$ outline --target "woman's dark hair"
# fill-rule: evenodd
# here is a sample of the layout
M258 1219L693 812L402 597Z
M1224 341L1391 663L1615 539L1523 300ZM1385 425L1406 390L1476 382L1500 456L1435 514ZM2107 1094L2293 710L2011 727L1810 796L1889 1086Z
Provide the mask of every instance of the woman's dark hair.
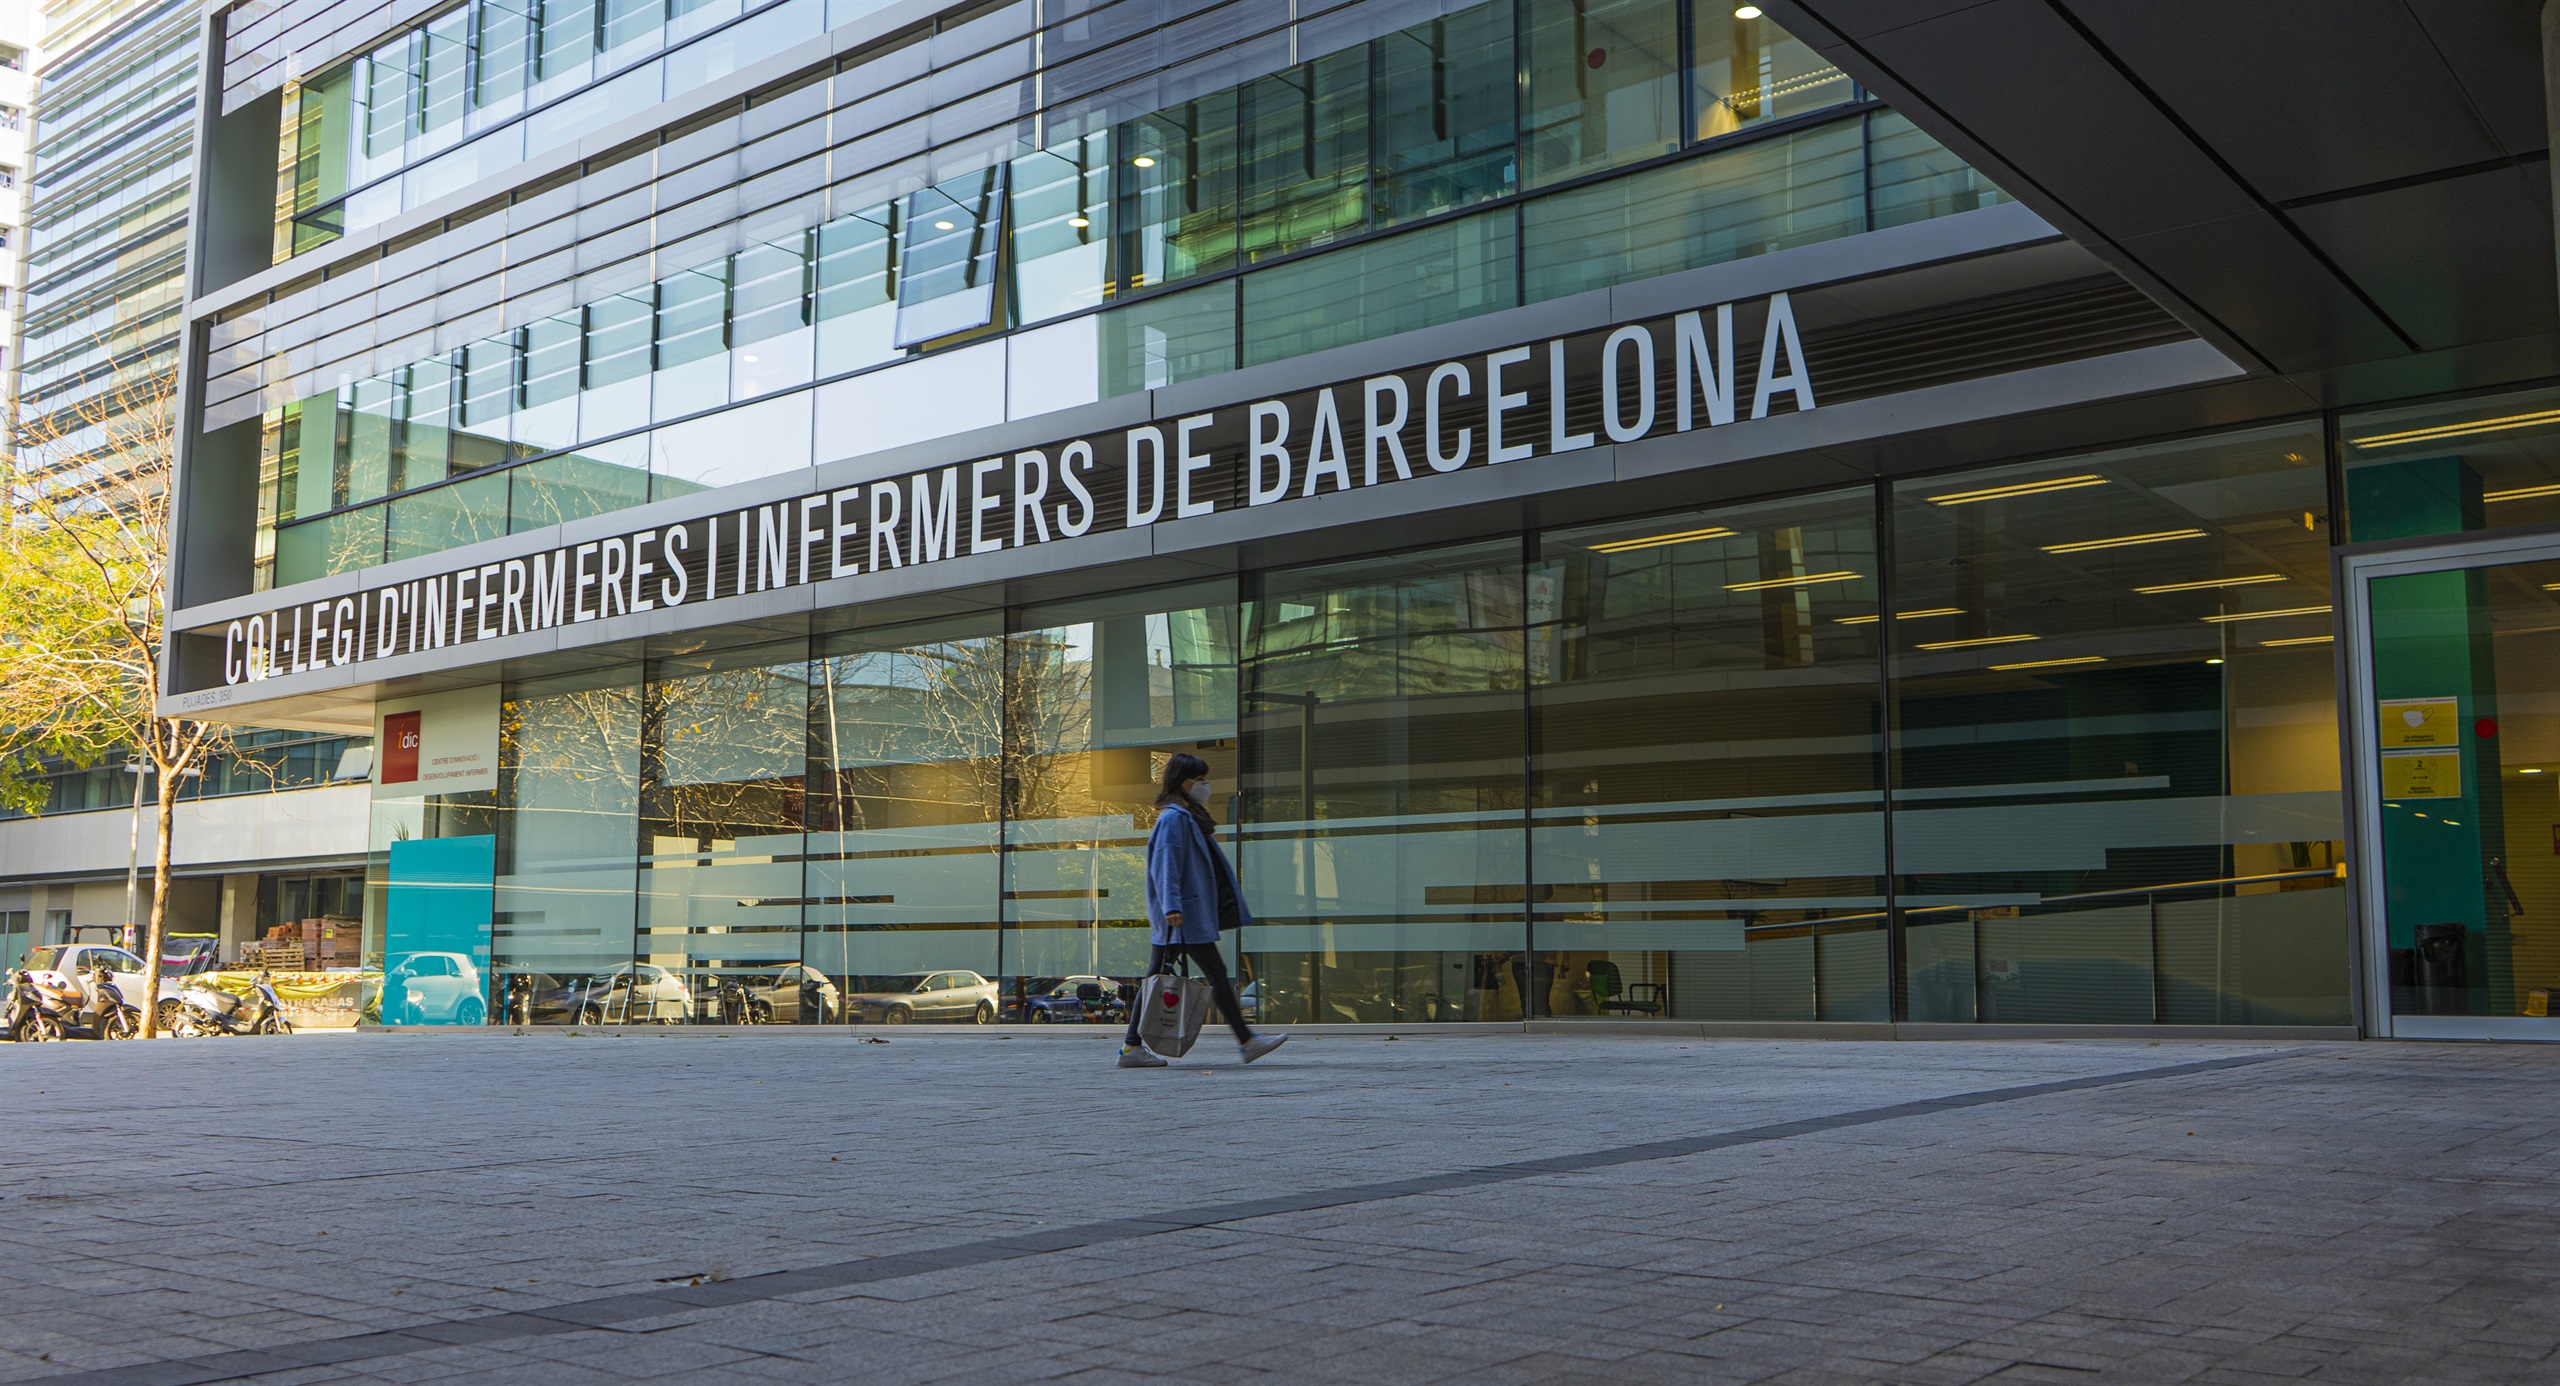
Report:
M1169 757L1163 772L1154 806L1160 810L1170 806L1179 806L1205 824L1212 821L1204 807L1192 799L1184 790L1190 781L1209 775L1209 767L1203 759L1190 753L1176 753Z

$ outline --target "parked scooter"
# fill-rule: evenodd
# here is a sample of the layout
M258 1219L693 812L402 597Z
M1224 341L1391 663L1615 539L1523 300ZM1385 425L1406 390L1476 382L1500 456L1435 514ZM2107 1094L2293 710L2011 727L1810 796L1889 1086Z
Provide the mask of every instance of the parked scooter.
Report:
M32 1032L39 1009L34 981L28 971L16 970L10 976L6 1003L0 1003L0 1040L19 1042L37 1038Z
M35 1011L28 1023L28 1038L35 1040L84 1039L129 1039L139 1035L140 1011L125 1001L108 968L101 966L93 973L85 993L77 980L51 973L22 973L22 987L32 998Z
M255 979L253 1000L198 982L188 986L179 994L179 1012L171 1030L177 1037L199 1037L249 1034L282 1035L293 1032L272 984L271 974L262 970Z

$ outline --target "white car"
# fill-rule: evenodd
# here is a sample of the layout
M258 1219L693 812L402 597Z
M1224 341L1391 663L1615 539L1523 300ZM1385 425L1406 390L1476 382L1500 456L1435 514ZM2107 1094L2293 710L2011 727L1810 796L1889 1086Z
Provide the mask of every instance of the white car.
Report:
M74 981L86 994L90 975L102 964L108 969L113 983L126 1003L140 1008L156 991L146 984L144 960L120 947L108 944L76 943L64 945L47 945L29 949L20 960L17 969L39 975L38 980L57 986ZM165 1030L174 1020L180 983L176 978L163 978L156 990L161 1008L160 1027Z
M991 1025L998 1017L997 985L974 971L963 970L853 978L844 1002L850 1014L865 1022L892 1024L920 1022L971 1022Z
M694 1000L684 979L668 969L650 964L621 963L598 973L573 976L555 986L535 991L531 1013L537 1023L615 1024L644 1023L679 1024L691 1019Z
M386 1024L451 1024L477 1026L486 1021L485 989L479 968L468 954L448 952L424 952L402 955L385 976L383 1016Z

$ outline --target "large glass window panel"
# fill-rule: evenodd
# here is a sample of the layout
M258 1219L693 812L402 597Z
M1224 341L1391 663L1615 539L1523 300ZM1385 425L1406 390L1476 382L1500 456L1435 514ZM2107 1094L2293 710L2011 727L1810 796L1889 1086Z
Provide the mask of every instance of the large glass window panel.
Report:
M1372 201L1376 221L1382 225L1450 211L1513 191L1517 178L1515 109L1517 84L1510 3L1481 3L1378 41L1372 117L1375 173Z
M1543 534L1528 580L1534 941L1533 1005L1544 1015L1706 1020L1881 1021L1890 1018L1884 903L1884 756L1873 492L1852 492L1709 513L1694 512Z
M390 467L390 487L394 491L432 483L448 474L451 455L450 440L455 405L456 373L450 360L435 359L412 364L395 373L399 391L399 410Z
M1992 182L1897 112L1875 111L1868 119L1870 228L1877 229L1968 211L2010 200Z
M723 260L713 265L672 275L657 284L655 363L652 415L661 421L717 407L727 402L731 363L726 358L729 261Z
M650 435L639 434L597 443L521 465L511 471L510 531L520 532L643 504L651 498L651 478L647 468Z
M814 303L817 344L817 375L825 377L896 358L904 352L895 344L896 304L896 205L891 204L828 222L818 229Z
M1231 280L1120 306L1100 314L1102 394L1115 396L1220 374L1235 368L1237 283Z
M654 668L641 705L639 960L664 974L633 980L633 1020L745 1023L739 1003L767 991L801 961L803 807L811 688L805 646L661 662Z
M523 329L522 395L513 424L514 435L534 451L566 446L576 441L584 335L579 314L574 311L533 322Z
M547 80L583 71L595 52L598 0L538 0L536 79Z
M1001 832L1006 648L996 616L828 636L821 646L821 690L811 713L812 778L807 961L844 993L846 1018L860 1023L974 1022L996 1018L1001 961L999 848Z
M416 35L405 35L373 51L365 62L363 154L370 160L390 160L395 164L403 152L417 112Z
M904 204L895 344L904 347L992 324L994 309L995 268L1001 229L1003 168L993 167L908 195Z
M304 85L300 92L295 137L296 156L293 207L296 214L309 212L343 196L348 190L356 64L349 63Z
M729 484L812 465L813 396L807 392L798 392L656 429L650 434L654 497L661 498Z
M510 443L513 405L517 392L516 371L521 358L514 335L475 342L462 350L460 418L452 441L453 453L452 468L457 474L472 471L523 455Z
M1514 222L1506 211L1463 218L1271 267L1242 277L1244 365L1253 365L1456 320L1513 306L1518 302Z
M1864 165L1858 123L1855 119L1530 200L1523 208L1525 299L1538 301L1860 233L1865 228Z
M650 388L654 289L610 297L585 308L585 360L578 426L581 439L593 439L645 426L650 420Z
M350 383L339 391L336 504L352 504L380 497L393 488L391 467L397 417L401 398L396 376L368 378Z
M1855 83L1755 7L1706 4L1695 10L1692 68L1696 137L1712 138L1764 122L1851 101L1856 97Z
M1091 985L1102 989L1083 1008L1088 1020L1110 1016L1149 960L1144 853L1163 765L1174 752L1201 754L1221 792L1235 788L1237 594L1232 581L1026 610L1008 644L1006 751L1007 816L1004 896L1008 1018L1030 1019L1027 998ZM1211 807L1224 820L1233 800L1220 797Z
M2549 389L2347 415L2340 428L2350 533L2361 542L2560 521L2560 391Z
M1369 52L1365 45L1327 56L1245 84L1239 95L1240 133L1239 246L1246 264L1318 245L1367 229L1369 182Z
M636 919L642 698L636 666L598 675L518 685L502 707L492 956L494 1012L502 1024L610 1023L630 1017Z
M390 534L387 558L392 561L443 551L508 533L509 477L503 472L416 491L390 501Z
M730 398L742 399L807 384L813 376L815 335L811 320L813 276L812 233L803 233L788 240L754 247L735 256L732 274Z
M2317 423L1897 483L1892 524L1896 567L1888 636L1895 667L1895 858L1906 923L1910 1020L2051 1023L2345 1023L2347 956L2324 476Z
M419 130L426 135L445 134L448 138L437 143L449 143L449 136L459 135L465 106L470 49L469 7L459 7L429 22L420 32Z
M1122 124L1115 140L1118 214L1114 220L1118 243L1115 276L1120 292L1132 292L1230 268L1235 264L1237 241L1237 101L1234 91L1209 95Z
M1016 322L1034 323L1097 305L1109 291L1111 139L1105 131L1014 160L1009 171L1010 237Z
M275 586L281 586L378 564L383 561L385 534L385 507L378 504L280 528L276 531Z
M1530 186L1598 171L1677 150L1681 137L1680 56L1676 0L1527 0L1523 13L1522 148Z
M1523 577L1516 544L1494 544L1373 562L1266 571L1245 611L1239 705L1243 886L1257 917L1241 944L1256 1009L1270 1023L1519 1019L1530 984L1523 924Z
M284 407L277 431L279 495L274 518L285 520L323 513L344 502L333 490L331 459L336 397L324 394Z
M525 88L534 54L534 12L540 8L540 0L481 0L476 10L478 16L475 40L478 51L478 67L473 83L473 107L485 110L501 106L519 96Z
M667 0L600 0L600 49L609 53L629 45L656 38L665 21Z

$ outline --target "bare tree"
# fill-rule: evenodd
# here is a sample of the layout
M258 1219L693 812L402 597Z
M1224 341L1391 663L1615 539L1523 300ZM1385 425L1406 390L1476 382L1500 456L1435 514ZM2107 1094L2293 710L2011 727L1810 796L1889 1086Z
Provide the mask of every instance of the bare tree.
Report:
M232 745L228 727L158 712L168 572L176 414L173 379L144 363L121 368L70 404L18 426L6 526L0 533L0 777L0 794L32 812L42 806L41 772L52 763L92 764L118 750L148 764L156 775L153 881L143 945L147 975L156 987L166 918L174 808L183 778ZM145 1038L157 1033L157 996L138 998Z

